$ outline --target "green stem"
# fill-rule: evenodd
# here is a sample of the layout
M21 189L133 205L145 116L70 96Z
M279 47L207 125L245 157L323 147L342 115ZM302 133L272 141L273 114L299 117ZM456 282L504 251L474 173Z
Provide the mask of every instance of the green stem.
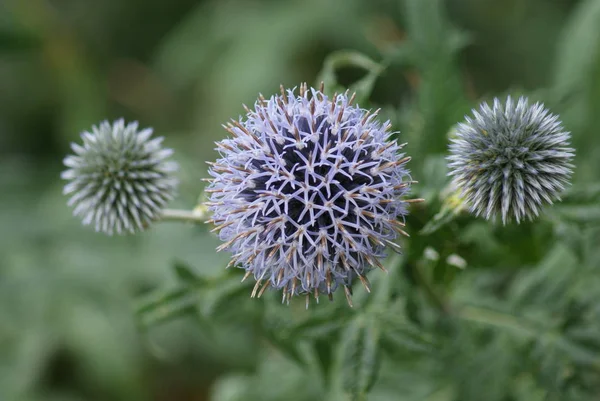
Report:
M164 209L161 216L160 220L163 221L192 222L190 223L206 223L207 219L206 213L199 209L196 209L191 211L187 210L169 209Z

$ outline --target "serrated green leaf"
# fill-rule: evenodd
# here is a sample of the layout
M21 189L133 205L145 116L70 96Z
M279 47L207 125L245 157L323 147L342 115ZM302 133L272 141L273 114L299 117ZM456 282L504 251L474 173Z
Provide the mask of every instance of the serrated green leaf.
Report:
M203 314L199 311L199 295L196 289L189 286L181 286L176 288L150 296L136 307L135 314L138 321L142 328L148 328L177 319L184 316L191 316L198 325L208 334L212 334L212 326Z
M403 315L402 311L396 311L392 313L388 312L381 315L382 332L382 336L381 340L383 348L390 352L390 355L402 355L406 356L418 354L430 354L435 351L436 345L430 335L410 321Z
M360 316L353 321L342 334L342 340L340 344L341 355L340 359L341 367L341 374L343 389L349 395L352 400L365 400L367 394L373 385L375 381L380 363L380 352L379 348L380 332L379 324L375 319L365 316Z
M177 261L173 263L173 268L178 279L180 281L184 284L195 286L205 286L209 284L208 280L198 275L194 272L193 268L181 261Z
M241 282L240 277L236 275L220 283L208 292L202 306L204 313L208 316L219 316L229 310L234 310L238 309L241 303L247 301L250 297L252 285L250 281Z
M539 266L520 275L511 288L509 295L510 300L517 306L521 306L529 304L547 305L553 300L558 300L567 301L567 296L566 291L575 277L574 270L578 265L578 258L566 247L559 244L551 249ZM557 302L553 305L562 305ZM552 276L552 280L547 279Z
M344 304L340 303L329 307L323 307L315 311L306 319L293 325L290 330L293 335L302 338L321 338L334 332L342 327L351 319L354 314L354 310L350 309Z
M145 314L150 313L164 305L181 302L181 300L187 299L190 294L189 288L182 287L178 287L170 290L158 292L150 295L143 300L139 302L135 309L135 314L138 316Z
M288 330L279 326L279 323L274 321L266 321L261 328L261 333L268 341L268 342L284 355L300 365L306 365L306 361L299 348L299 342L302 340L290 336Z

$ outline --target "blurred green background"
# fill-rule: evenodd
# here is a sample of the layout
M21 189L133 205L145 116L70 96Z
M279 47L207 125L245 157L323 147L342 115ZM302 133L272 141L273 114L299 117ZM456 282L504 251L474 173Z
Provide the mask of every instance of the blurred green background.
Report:
M227 255L215 254L216 239L201 228L167 222L135 237L108 238L80 225L67 206L59 177L63 158L80 132L104 119L126 118L154 128L176 152L182 184L174 207L190 209L196 205L206 174L205 160L214 159L213 142L227 135L220 124L243 113L242 103L252 105L259 91L267 96L284 87L325 79L330 87L356 85L365 107L383 107L411 153L414 178L422 182L417 194L435 199L446 183L440 161L446 149L448 131L479 101L499 94L526 94L560 114L577 150L575 183L590 183L600 178L600 0L128 0L0 0L0 400L154 400L161 401L319 399L323 396L311 379L295 373L300 368L260 340L252 316L256 303L230 304L228 309L249 309L250 319L224 318L212 337L192 318L175 319L147 330L135 320L135 305L142 296L177 283L171 267L177 263L188 265L201 276L218 277L227 261ZM372 398L386 400L517 400L517 396L487 396L487 391L509 391L495 388L473 395L449 395L443 386L429 398L384 390L400 382L439 385L437 373L429 375L426 368L419 375L386 371ZM600 220L598 196L580 208L566 210L577 224ZM531 400L550 400L551 391L539 395L524 378L518 389ZM475 252L469 266L490 264ZM599 237L587 237L584 246L593 249ZM353 50L356 63L340 50ZM540 258L526 254L524 265ZM600 269L598 257L588 265ZM562 258L554 252L545 261Z

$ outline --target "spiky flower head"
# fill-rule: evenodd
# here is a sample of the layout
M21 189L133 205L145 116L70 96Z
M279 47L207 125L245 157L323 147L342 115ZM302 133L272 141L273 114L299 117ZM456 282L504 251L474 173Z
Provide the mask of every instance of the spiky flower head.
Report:
M73 194L68 202L69 206L74 206L74 215L82 217L84 225L94 223L96 231L101 231L107 234L142 231L154 220L159 217L163 208L174 196L178 181L174 176L178 164L169 160L173 150L162 148L162 137L151 139L152 129L148 128L138 131L138 122L126 124L122 118L112 124L106 121L81 134L83 145L71 144L74 154L66 157L63 162L69 169L62 173L62 178L69 181L64 188L64 194Z
M473 117L466 117L466 122L459 124L455 138L451 139L449 162L449 167L454 183L460 190L464 199L474 214L490 219L500 215L504 224L514 219L517 223L525 219L532 219L539 214L541 207L559 199L559 194L569 182L573 166L571 162L575 150L569 147L570 134L564 130L558 116L551 114L540 102L530 106L526 98L521 97L516 104L509 95L504 105L496 97L492 108L486 103L482 103L478 111L473 109Z
M353 105L347 93L329 99L322 90L308 89L304 83L298 96L294 90L283 91L267 100L261 96L252 110L246 108L247 116L224 127L234 136L217 143L221 158L211 165L209 173L213 178L207 190L210 195L209 207L224 244L218 249L227 249L234 254L231 265L238 264L257 280L252 296L259 295L269 286L282 289L284 300L301 293L313 294L318 301L319 291L331 297L338 285L342 285L350 302L352 280L358 277L368 289L365 273L373 266L382 267L380 261L385 255L385 248L401 249L394 241L402 229L408 201L403 199L411 183L406 165L409 159L399 152L402 146L391 139L390 124L378 122L374 114Z

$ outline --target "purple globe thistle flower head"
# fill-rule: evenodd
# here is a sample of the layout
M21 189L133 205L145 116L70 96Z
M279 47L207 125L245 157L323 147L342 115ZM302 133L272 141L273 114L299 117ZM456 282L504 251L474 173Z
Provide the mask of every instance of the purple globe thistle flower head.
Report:
M551 114L540 102L530 106L526 98L521 97L516 104L509 95L504 105L496 97L492 108L486 103L481 104L479 111L473 110L473 117L466 117L466 122L459 124L455 138L451 139L449 162L449 175L453 176L453 182L460 190L471 211L477 216L483 216L488 220L500 215L504 225L513 219L518 223L526 218L530 220L539 215L541 207L559 199L560 193L569 182L573 166L571 162L574 156L574 149L569 147L570 134L564 130L558 116Z
M398 151L403 147L391 139L390 123L378 123L375 114L353 105L348 93L327 98L322 90L309 89L303 83L297 96L292 89L266 100L261 95L253 110L246 108L247 116L224 127L233 137L217 143L221 158L210 164L209 207L221 240L226 241L218 250L228 249L233 255L230 265L240 264L246 271L246 277L253 275L257 281L251 296L261 295L268 286L283 290L283 302L298 294L311 294L318 300L319 293L327 293L330 299L337 286L342 285L351 306L351 283L357 276L369 291L369 285L365 273L373 266L381 267L387 246L399 252L400 248L394 241L403 230L408 201L403 199L412 183L405 165L410 160Z
M109 235L114 233L123 234L127 232L133 233L143 230L161 216L161 212L168 202L174 198L178 182L174 174L178 167L176 163L169 160L173 150L162 147L162 137L151 138L153 129L149 128L138 131L137 121L126 125L121 118L112 124L106 121L81 134L83 145L71 144L74 154L66 157L63 163L69 168L60 175L67 181L63 193L72 195L67 204L74 207L73 215L82 217L84 225L94 224L96 231L101 231Z

